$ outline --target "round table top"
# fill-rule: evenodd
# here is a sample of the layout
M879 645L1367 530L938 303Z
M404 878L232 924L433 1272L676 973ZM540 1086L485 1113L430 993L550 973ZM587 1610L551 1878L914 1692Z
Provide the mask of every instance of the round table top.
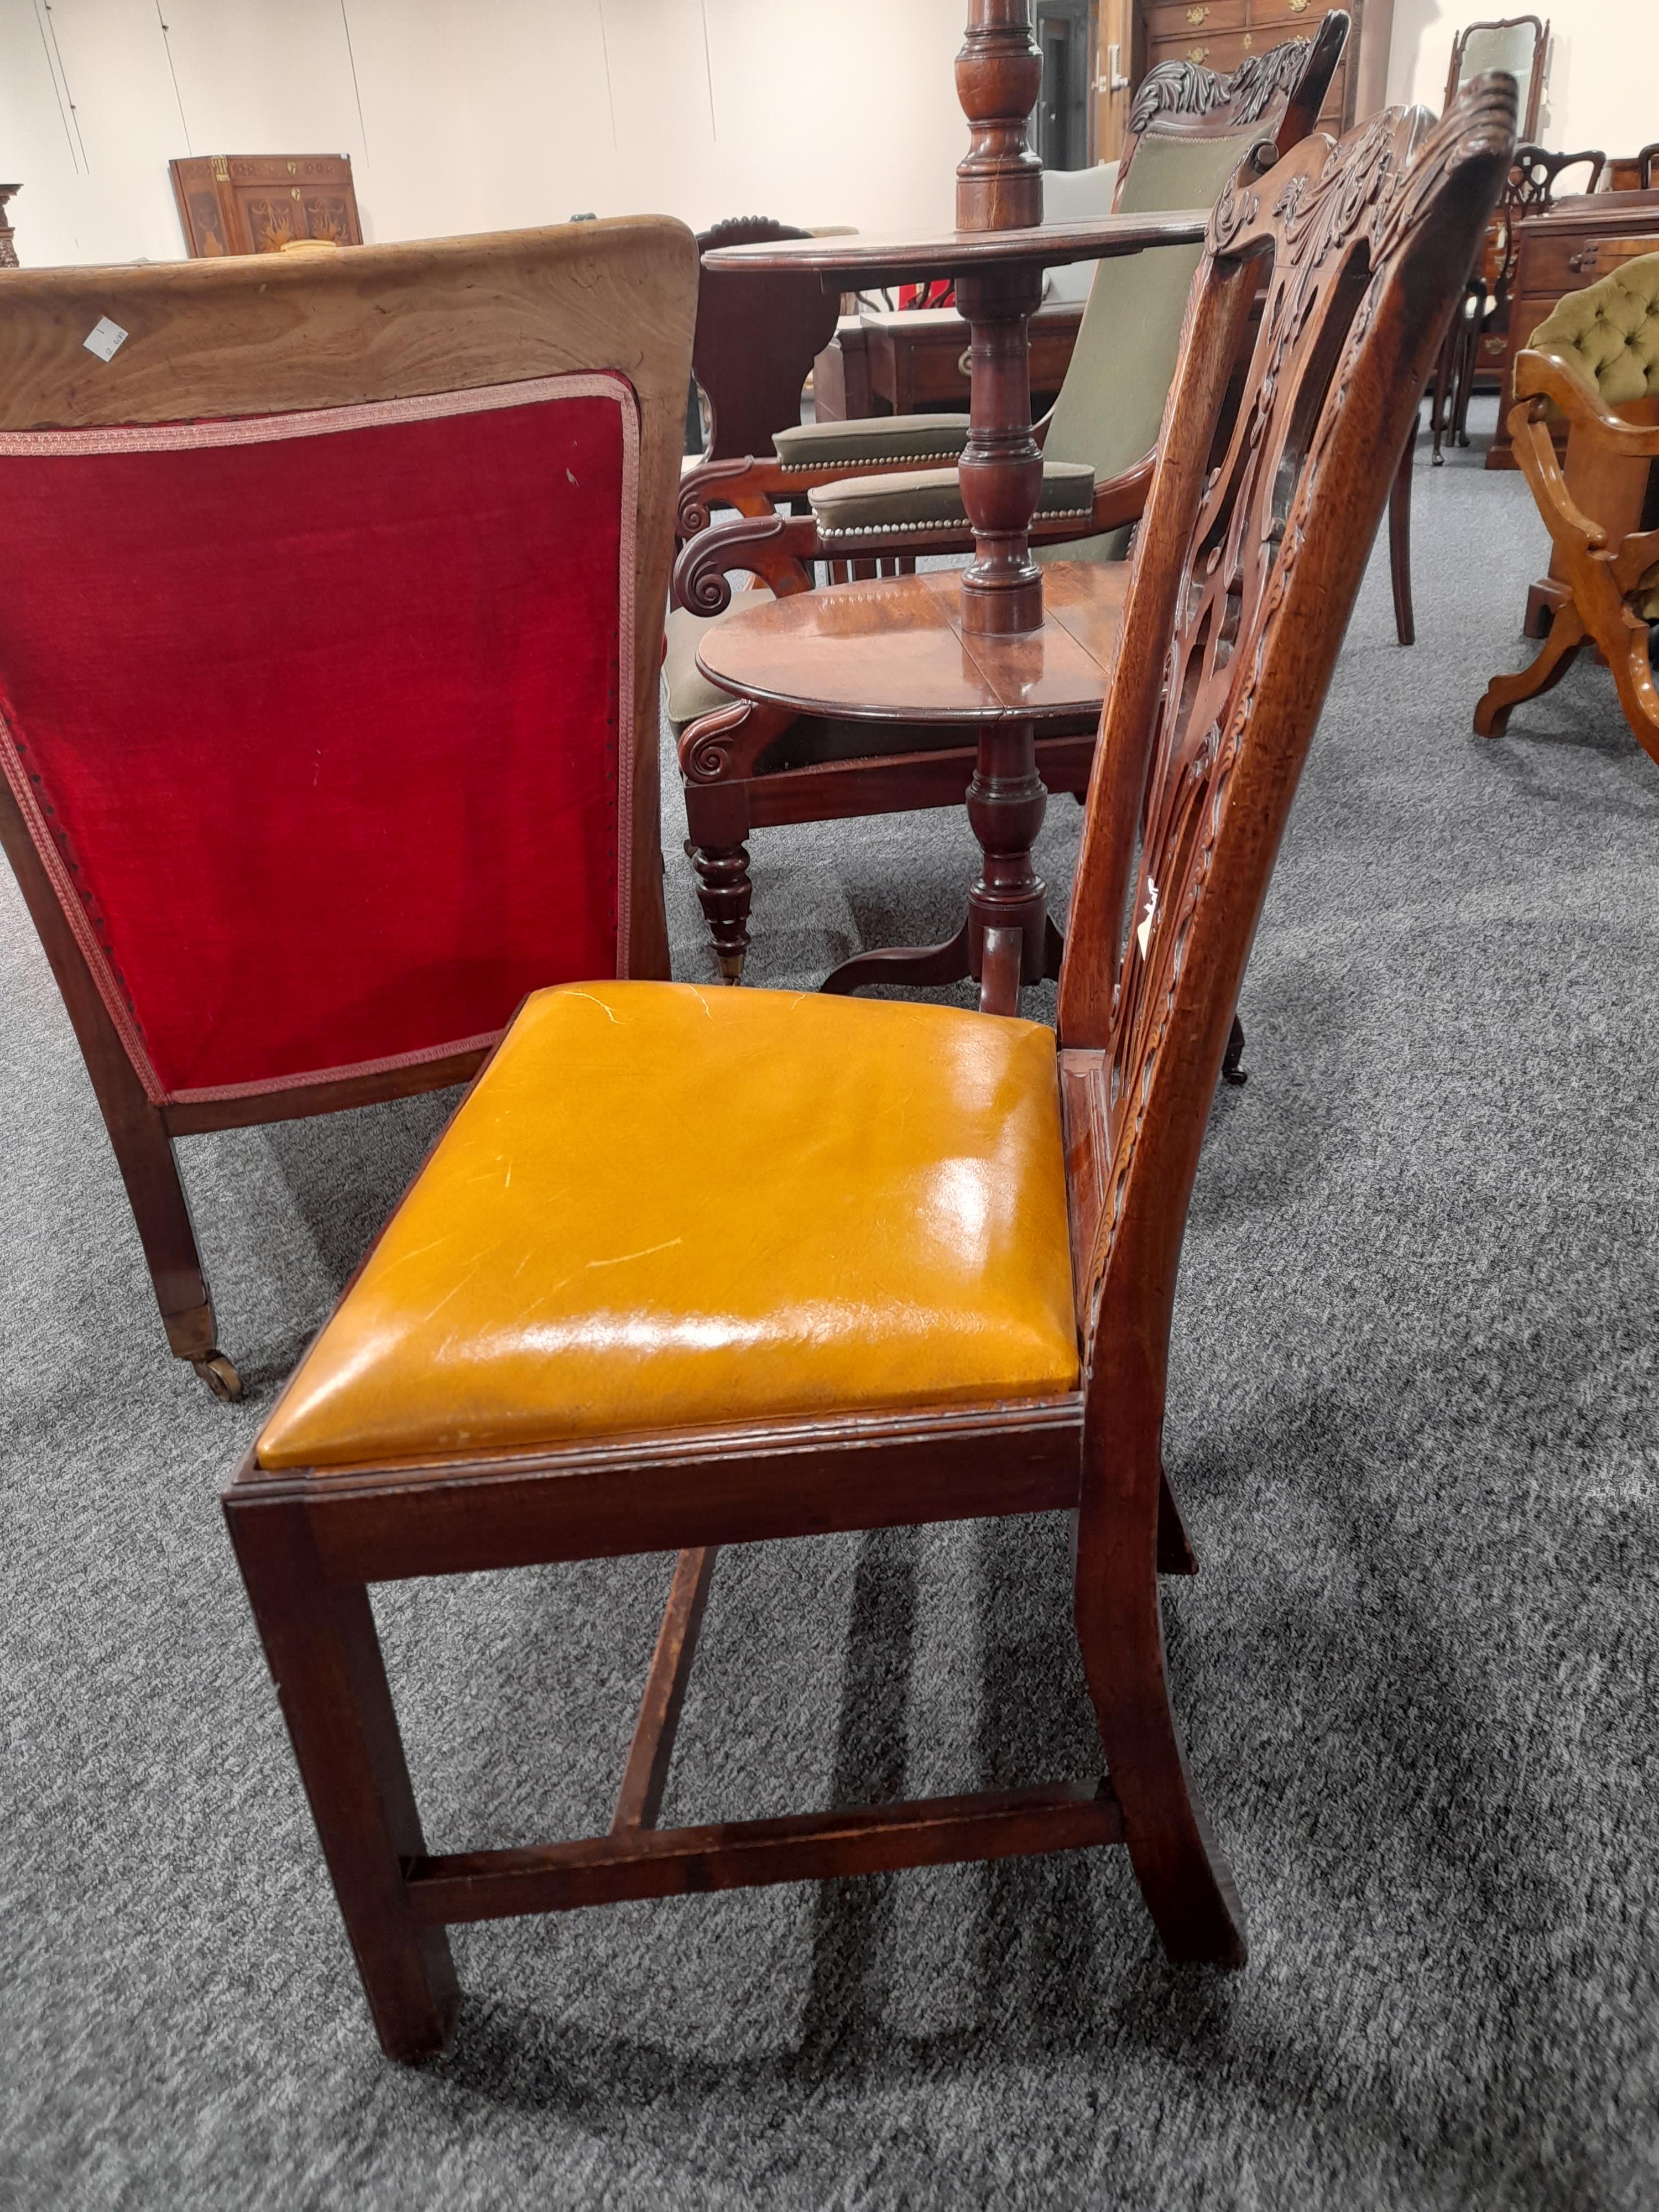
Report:
M1049 267L1138 252L1151 247L1201 242L1206 234L1211 210L1205 209L1120 214L1027 228L980 231L954 230L901 237L845 233L710 249L702 258L710 270L768 272L811 270L829 276L857 276L862 287L933 274L962 273L1020 262Z
M860 580L774 599L759 592L735 594L733 612L706 630L696 657L699 668L712 683L737 695L821 716L880 721L922 720L975 726L994 721L1068 716L1098 709L1107 690L1119 639L1129 563L1075 562L1044 565L1044 623L1040 631L1017 637L988 637L963 630L959 571Z

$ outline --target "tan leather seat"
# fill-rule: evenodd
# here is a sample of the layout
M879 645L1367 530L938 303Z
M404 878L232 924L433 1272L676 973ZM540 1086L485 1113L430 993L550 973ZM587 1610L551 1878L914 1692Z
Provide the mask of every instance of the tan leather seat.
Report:
M1079 1382L1054 1036L1043 1026L934 1006L655 983L608 982L553 988L532 997L274 1410L257 1447L267 1468L454 1457L672 1426L1057 1394Z

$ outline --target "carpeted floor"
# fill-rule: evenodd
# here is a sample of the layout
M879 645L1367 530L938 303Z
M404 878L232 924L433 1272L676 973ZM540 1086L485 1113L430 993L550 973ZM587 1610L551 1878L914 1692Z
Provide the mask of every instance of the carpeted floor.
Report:
M1237 1978L1166 1967L1120 1854L1085 1856L635 1907L458 1932L467 2006L453 2061L410 2073L378 2057L223 1531L216 1497L282 1376L442 1117L435 1101L192 1142L184 1151L227 1343L253 1386L246 1407L222 1408L166 1356L118 1181L58 1000L8 877L0 889L5 1605L0 1631L8 1758L0 1813L0 2203L32 2208L970 2206L1638 2208L1659 2203L1655 1708L1659 773L1626 732L1605 672L1583 668L1492 744L1468 732L1486 676L1527 659L1518 616L1544 542L1520 478L1481 474L1479 452L1417 478L1419 646L1398 651L1376 560L1306 775L1244 991L1249 1085L1219 1098L1198 1184L1180 1297L1168 1452L1205 1569L1165 1597L1173 1673L1194 1769L1240 1880L1254 1954ZM1088 1716L1068 1637L1065 1528L1026 1521L728 1552L720 1561L667 1814L690 1819L1094 1770ZM434 1846L536 1838L603 1824L669 1569L658 1559L395 1589L380 1606ZM971 851L962 821L933 814L757 837L753 982L807 981L853 947L948 929ZM712 975L670 804L668 845L678 972ZM1079 816L1056 802L1042 850L1063 889Z

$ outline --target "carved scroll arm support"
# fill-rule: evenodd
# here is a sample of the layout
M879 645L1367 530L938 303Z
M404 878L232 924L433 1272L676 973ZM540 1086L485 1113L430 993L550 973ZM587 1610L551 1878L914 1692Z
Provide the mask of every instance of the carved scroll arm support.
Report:
M1583 374L1559 356L1542 349L1525 349L1516 357L1515 389L1517 400L1543 398L1559 406L1572 427L1583 428L1612 451L1634 459L1659 458L1659 425L1639 425L1623 420L1609 409Z
M799 718L793 710L770 703L734 697L728 704L688 725L678 739L678 756L683 776L692 784L713 784L750 775L766 749ZM746 820L733 830L738 838L746 833Z

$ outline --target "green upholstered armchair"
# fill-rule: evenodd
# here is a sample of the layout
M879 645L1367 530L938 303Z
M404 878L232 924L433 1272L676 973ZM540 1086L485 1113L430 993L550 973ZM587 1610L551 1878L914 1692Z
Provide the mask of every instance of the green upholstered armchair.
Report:
M882 726L878 759L870 724L821 720L732 697L701 675L696 658L707 624L731 611L730 574L745 572L780 595L812 588L817 562L846 574L911 568L917 555L973 552L955 464L969 435L966 416L871 417L782 430L765 461L712 463L688 473L681 489L680 529L689 538L677 565L665 651L665 690L685 783L690 850L723 974L737 981L747 945L750 890L744 841L750 828L960 802L967 780L960 732L934 726ZM1200 246L1164 248L1099 264L1062 391L1036 432L1044 453L1044 481L1032 538L1037 558L1122 560L1151 483L1153 455ZM1296 40L1247 61L1229 80L1188 62L1151 71L1136 97L1113 204L1116 212L1146 212L1212 204L1251 150L1266 143L1268 163L1311 130L1346 37L1348 17L1333 10L1313 40ZM1039 740L1039 767L1049 790L1086 790L1095 717ZM725 501L741 509L737 519L710 521L708 507ZM773 504L805 495L809 514L779 514Z
M1560 301L1517 358L1510 432L1554 546L1548 580L1534 588L1534 603L1550 611L1550 627L1543 650L1521 675L1494 678L1475 711L1478 733L1500 734L1515 704L1553 687L1586 642L1597 647L1612 672L1621 704L1639 741L1659 761L1659 692L1653 678L1650 624L1659 622L1659 252L1624 261L1597 283ZM1557 456L1553 426L1564 419L1569 429L1565 466Z

